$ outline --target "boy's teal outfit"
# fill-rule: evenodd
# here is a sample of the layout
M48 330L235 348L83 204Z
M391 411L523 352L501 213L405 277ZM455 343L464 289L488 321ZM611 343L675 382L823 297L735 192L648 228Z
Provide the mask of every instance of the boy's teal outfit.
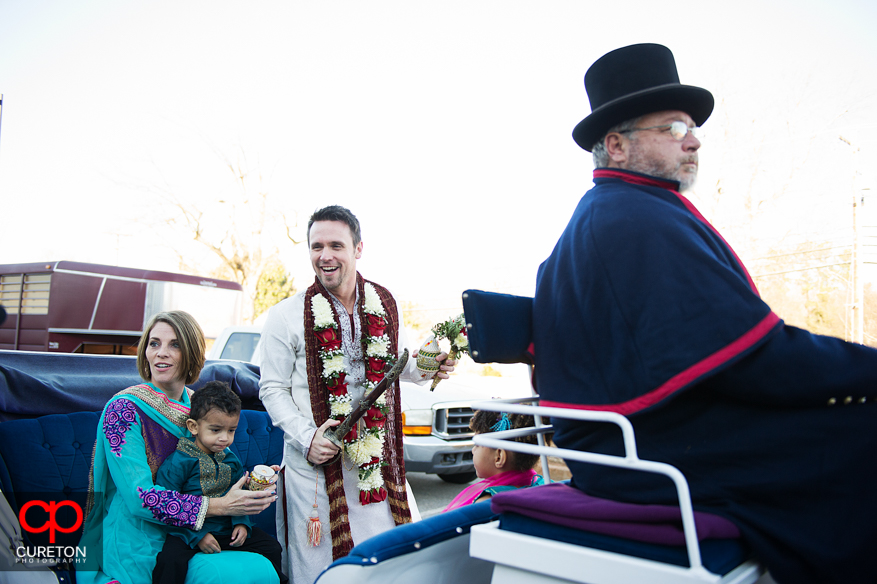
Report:
M244 470L238 457L228 448L221 452L214 454L204 452L190 439L180 438L176 450L168 457L159 469L156 478L156 484L185 494L202 495L212 498L221 497L229 491L231 486L243 476ZM206 518L201 529L172 528L167 532L178 537L194 548L207 533L218 535L230 535L237 524L242 524L247 527L248 533L252 531L252 522L248 516L212 516Z
M221 549L256 553L266 557L273 565L282 584L289 580L281 572L281 557L282 549L278 541L254 525L248 516L213 516L205 518L202 529L170 528L162 550L157 556L155 569L153 573L153 584L183 584L186 578L189 560L200 551L198 544L208 533L218 541ZM183 437L178 442L176 450L168 456L156 474L156 484L182 493L216 498L225 495L244 473L240 459L228 448L218 453L208 453L202 450L190 439ZM232 547L230 543L233 530L239 524L246 526L248 533L246 540L239 546Z

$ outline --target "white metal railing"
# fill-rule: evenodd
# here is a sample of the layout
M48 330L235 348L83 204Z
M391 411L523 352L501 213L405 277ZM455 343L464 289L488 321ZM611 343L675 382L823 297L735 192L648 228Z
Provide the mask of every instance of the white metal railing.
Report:
M580 410L530 405L522 405L521 402L535 402L538 398L518 398L514 399L498 399L472 404L473 409L531 415L536 419L536 427L481 434L476 435L474 439L475 444L491 448L497 448L541 456L544 476L548 478L547 456L554 456L575 461L661 474L671 479L676 487L682 519L684 536L692 575L711 575L703 566L699 548L689 487L682 472L669 464L639 459L637 452L634 431L631 422L623 415L611 412ZM624 456L607 455L545 446L543 435L553 430L553 426L542 424L542 417L611 423L617 425L622 431L624 447ZM535 445L507 440L536 433L539 444Z

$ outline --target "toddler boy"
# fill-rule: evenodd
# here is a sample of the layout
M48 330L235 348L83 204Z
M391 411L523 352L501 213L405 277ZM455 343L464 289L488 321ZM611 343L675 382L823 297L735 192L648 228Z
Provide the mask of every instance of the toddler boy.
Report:
M230 449L239 420L241 407L240 399L224 382L210 381L192 395L189 419L186 423L193 439L180 438L176 449L159 468L155 483L165 488L187 494L221 497L240 479L244 472L241 462ZM189 560L199 551L206 553L218 553L222 550L234 550L258 553L272 562L282 584L289 580L281 571L281 546L274 538L252 524L249 516L213 516L205 519L202 529L198 531L184 528L170 528L162 551L158 554L153 575L153 584L183 584L187 575Z

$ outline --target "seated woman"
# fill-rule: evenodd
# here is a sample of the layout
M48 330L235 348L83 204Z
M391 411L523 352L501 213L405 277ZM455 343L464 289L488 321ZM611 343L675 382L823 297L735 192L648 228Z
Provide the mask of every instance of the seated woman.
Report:
M543 484L543 479L533 469L540 457L532 455L475 445L472 450L474 464L477 476L482 480L464 489L443 511L449 511L469 504L486 500L501 491ZM477 434L529 427L534 426L533 416L501 413L477 410L470 422L470 428ZM536 436L515 437L515 441L536 444Z
M205 341L200 327L190 314L180 311L158 313L149 321L139 342L137 361L138 372L147 383L127 388L111 398L104 409L99 423L90 477L90 498L81 546L85 547L89 560L76 576L78 584L121 582L127 584L149 584L156 558L164 542L168 526L182 526L198 530L207 516L235 516L256 514L267 508L276 498L273 487L263 491L246 491L241 488L247 477L242 477L224 497L216 498L183 494L156 486L153 481L159 466L176 448L179 438L190 435L186 427L192 391L185 386L197 380L205 361ZM226 574L230 582L277 582L277 576L269 561L259 555L240 552L201 556L206 564L202 579L216 582L216 574ZM198 579L198 572L190 568L190 582ZM223 564L212 570L210 563Z

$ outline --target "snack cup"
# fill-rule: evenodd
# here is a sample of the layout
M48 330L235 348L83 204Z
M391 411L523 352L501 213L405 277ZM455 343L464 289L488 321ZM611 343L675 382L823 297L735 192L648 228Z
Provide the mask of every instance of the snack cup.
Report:
M249 485L249 490L254 491L260 491L268 488L271 484L271 480L275 473L273 469L264 465L257 465L250 474Z

